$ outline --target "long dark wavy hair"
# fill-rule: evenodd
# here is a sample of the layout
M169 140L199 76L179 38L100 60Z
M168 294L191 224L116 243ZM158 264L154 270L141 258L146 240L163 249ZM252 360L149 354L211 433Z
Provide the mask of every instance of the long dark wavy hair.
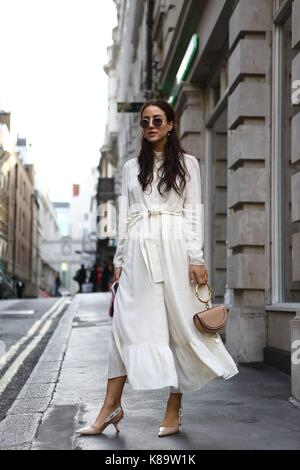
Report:
M163 193L169 192L172 188L182 197L186 184L186 178L187 170L184 159L185 150L181 147L176 130L176 120L175 111L169 103L163 100L157 99L152 99L144 103L140 111L140 118L142 118L143 111L149 106L154 106L158 107L165 112L168 123L173 122L173 127L164 147L164 154L163 163L161 169L160 179L157 187L160 194L163 195L160 187L165 186ZM141 149L138 156L138 160L140 171L138 175L138 179L144 192L148 184L152 184L153 178L154 157L153 145L142 135L141 144Z

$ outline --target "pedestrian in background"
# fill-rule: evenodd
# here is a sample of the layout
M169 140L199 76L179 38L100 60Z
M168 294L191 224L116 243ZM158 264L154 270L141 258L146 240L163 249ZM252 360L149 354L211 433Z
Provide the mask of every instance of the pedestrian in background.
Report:
M60 290L61 284L60 273L58 272L56 273L55 284L55 297L57 297L61 296Z
M181 401L183 392L194 392L216 377L222 377L227 380L238 373L236 365L220 338L199 332L193 324L193 315L201 310L193 284L204 285L208 280L199 229L203 222L199 218L199 206L201 202L201 182L199 165L195 156L185 153L178 139L176 130L175 112L167 101L153 100L144 104L140 113L140 125L142 136L141 148L137 157L132 158L125 163L122 170L122 185L120 206L118 244L114 259L114 280L118 280L118 288L114 301L114 310L109 348L108 375L104 402L94 423L76 432L84 435L99 434L111 423L119 432L118 423L124 416L121 399L125 382L134 390L150 390L170 387L170 393L164 418L159 427L158 436L167 436L178 432L182 413ZM132 236L133 226L137 229Z
M101 267L97 265L96 268L96 280L97 288L97 292L100 291L101 287L101 283L102 273L100 268Z
M90 273L89 279L89 283L91 283L93 287L92 286L92 291L95 292L97 292L97 266L95 263Z
M79 288L78 292L81 293L82 293L82 286L86 281L87 273L84 264L82 264L80 269L78 270L76 274L75 279L78 283L79 284Z
M25 282L20 279L18 279L16 283L16 286L17 296L19 299L23 298L23 296L25 288Z
M106 292L109 290L109 286L111 277L111 269L110 269L107 261L104 261L103 266L101 280L101 290L102 292Z

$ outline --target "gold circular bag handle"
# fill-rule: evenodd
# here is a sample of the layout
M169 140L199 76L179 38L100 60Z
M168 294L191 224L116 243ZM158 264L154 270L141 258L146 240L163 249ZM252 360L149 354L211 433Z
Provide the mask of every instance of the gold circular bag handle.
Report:
M208 304L211 299L212 295L212 290L208 283L202 285L207 285L209 293L209 295L208 299L204 300L201 299L198 293L199 284L197 283L196 287L195 288L195 294L199 301L203 303L205 303L207 309L209 308Z

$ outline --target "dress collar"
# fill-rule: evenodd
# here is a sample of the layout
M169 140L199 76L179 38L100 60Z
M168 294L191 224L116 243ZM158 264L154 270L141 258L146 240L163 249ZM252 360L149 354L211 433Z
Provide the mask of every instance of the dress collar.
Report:
M163 151L159 151L161 152L154 151L155 158L158 159L162 159L163 157Z

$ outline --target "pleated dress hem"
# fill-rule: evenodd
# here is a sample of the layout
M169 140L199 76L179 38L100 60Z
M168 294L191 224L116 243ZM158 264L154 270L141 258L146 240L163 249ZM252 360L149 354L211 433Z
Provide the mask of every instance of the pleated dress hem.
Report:
M166 343L150 343L126 344L122 342L118 335L111 331L110 357L107 379L127 375L126 382L133 390L154 390L170 387L171 391L183 393L192 392L199 390L207 383L216 378L221 378L228 380L238 373L238 370L233 362L228 364L228 368L221 365L220 361L216 358L212 359L208 356L212 353L208 350L208 354L204 362L200 357L199 344L191 341L183 345L177 346ZM193 356L195 362L191 363Z

